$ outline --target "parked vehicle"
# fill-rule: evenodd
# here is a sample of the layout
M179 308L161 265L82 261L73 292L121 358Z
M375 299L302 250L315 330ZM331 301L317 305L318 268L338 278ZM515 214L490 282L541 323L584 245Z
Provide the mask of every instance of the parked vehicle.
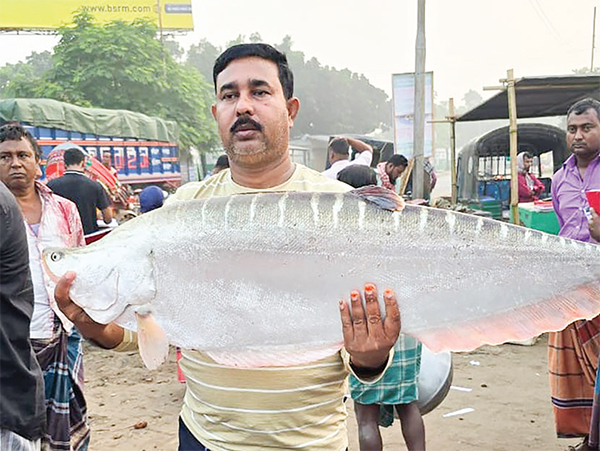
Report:
M48 172L60 175L63 154L51 153L59 145L69 141L78 145L86 151L92 163L89 168L88 174L103 184L109 193L122 219L130 218L134 213L130 205L132 191L153 183L166 189L180 186L182 179L176 135L176 123L129 111L78 107L74 105L49 99L0 99L0 125L12 121L18 121L28 129L36 139L43 152L42 165L43 181L46 177L47 165L57 164ZM104 153L110 153L112 166L116 171L116 178L105 177L99 167Z
M489 211L496 220L502 218L503 212L508 210L510 202L511 167L509 145L509 127L505 126L491 131L469 142L460 152L457 159L457 169L458 201L482 210ZM550 197L551 176L559 168L569 155L565 137L565 131L552 125L537 123L518 124L518 153L528 150L534 157L534 163L531 170L544 184L546 188L541 197Z

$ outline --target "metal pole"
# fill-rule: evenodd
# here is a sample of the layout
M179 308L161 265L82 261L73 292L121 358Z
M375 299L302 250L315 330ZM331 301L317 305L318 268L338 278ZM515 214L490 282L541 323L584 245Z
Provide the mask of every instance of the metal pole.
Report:
M596 7L594 7L593 22L592 44L591 60L590 71L591 72L593 72L594 68L594 58L595 42L595 38L596 18Z
M162 44L163 42L163 30L162 17L161 4L160 0L157 0L157 12L158 16L159 32L160 40Z
M166 71L166 56L164 40L163 33L163 28L162 17L161 4L160 0L157 0L157 11L158 15L159 33L160 40L161 46L162 59L163 77L166 81L167 76Z
M425 31L425 0L418 0L418 19L416 43L415 80L414 121L413 135L414 139L413 144L413 155L414 159L412 193L413 199L423 198L424 194L423 186L424 178L424 163L423 159L424 155L425 125L425 64L426 54Z
M457 182L456 159L456 145L455 122L455 117L454 102L453 98L449 98L449 117L451 128L450 142L450 146L451 174L451 201L454 206L457 202Z
M517 119L516 98L514 74L513 68L507 71L507 85L508 107L509 119L510 123L509 127L510 147L511 177L511 205L512 219L514 224L520 224L520 221L518 207L518 184L517 161L518 140L517 133Z

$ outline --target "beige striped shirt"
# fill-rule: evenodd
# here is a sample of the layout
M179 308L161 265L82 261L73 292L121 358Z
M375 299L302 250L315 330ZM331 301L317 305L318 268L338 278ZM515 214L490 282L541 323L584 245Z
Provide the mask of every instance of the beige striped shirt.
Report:
M268 449L341 451L347 449L346 414L343 398L346 391L346 379L350 369L348 353L343 349L336 354L318 361L298 366L246 369L227 367L217 363L204 353L188 350L182 350L181 368L187 380L187 389L181 414L181 418L192 434L206 447L213 451L256 451ZM232 179L229 170L222 171L204 182L189 183L181 187L173 198L180 200L229 195L246 192L271 191L302 191L345 192L351 189L348 185L326 178L317 172L298 164L292 177L282 185L266 190L256 190L237 185ZM118 350L131 350L129 343L136 341L135 334L127 333ZM377 381L378 377L365 383Z

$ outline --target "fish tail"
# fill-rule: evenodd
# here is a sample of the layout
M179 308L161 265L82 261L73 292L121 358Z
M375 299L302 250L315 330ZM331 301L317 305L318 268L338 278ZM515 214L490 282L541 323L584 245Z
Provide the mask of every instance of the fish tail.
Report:
M553 296L542 302L517 308L510 313L500 312L496 315L474 321L429 330L413 334L433 352L450 351L462 352L470 351L482 345L496 345L510 341L519 341L528 339L549 331L560 331L573 322L582 319L589 320L597 316L600 311L600 283L594 282L577 288L565 294Z

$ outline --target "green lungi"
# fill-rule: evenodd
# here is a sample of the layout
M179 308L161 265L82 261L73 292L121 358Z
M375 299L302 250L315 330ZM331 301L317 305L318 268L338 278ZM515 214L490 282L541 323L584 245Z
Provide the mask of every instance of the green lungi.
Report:
M393 422L393 405L408 404L418 399L418 377L420 369L421 355L421 343L412 337L401 334L394 348L394 359L380 380L372 384L363 384L351 374L349 380L350 392L353 400L358 403L367 405L376 404L381 405L379 423L383 427L389 427Z

